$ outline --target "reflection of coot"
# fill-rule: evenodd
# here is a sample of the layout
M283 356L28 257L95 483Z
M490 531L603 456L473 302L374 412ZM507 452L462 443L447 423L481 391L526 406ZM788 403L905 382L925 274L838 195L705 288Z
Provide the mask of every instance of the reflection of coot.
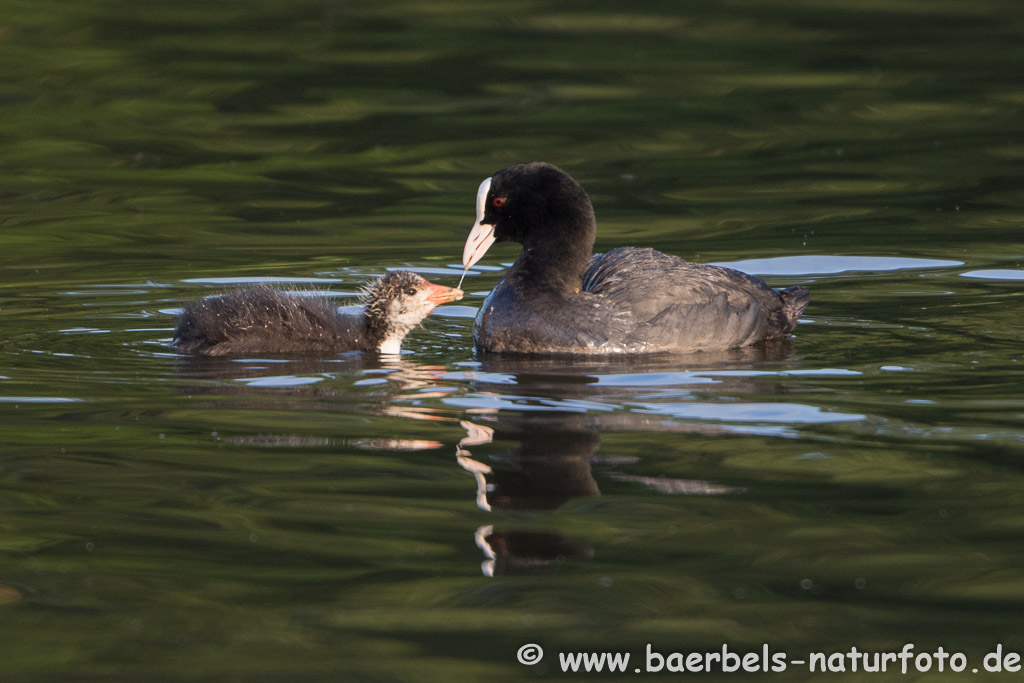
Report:
M593 548L574 543L557 534L544 532L522 531L495 531L491 525L479 528L475 535L477 545L483 550L488 559L483 566L484 573L489 576L539 574L553 571L566 560L591 559L594 554Z
M537 510L556 509L573 497L599 495L599 489L591 473L589 460L600 444L600 436L595 432L538 430L520 434L520 443L498 459L486 478L488 484L487 501L494 508Z
M330 298L322 296L298 296L265 288L244 290L202 300L186 307L173 336L180 352L214 356L268 353L297 354L330 354L358 350L397 354L404 336L428 315L436 305L462 298L462 291L433 284L410 271L394 271L379 279L371 286L359 315L340 314Z
M597 228L591 203L581 186L566 173L549 164L533 163L508 166L480 184L477 200L477 219L464 248L463 263L468 268L479 260L494 241L512 241L524 245L518 259L483 303L474 325L475 346L482 351L537 354L592 354L686 352L746 346L760 341L788 337L811 297L802 286L776 291L757 278L732 269L694 263L650 249L622 248L591 256Z

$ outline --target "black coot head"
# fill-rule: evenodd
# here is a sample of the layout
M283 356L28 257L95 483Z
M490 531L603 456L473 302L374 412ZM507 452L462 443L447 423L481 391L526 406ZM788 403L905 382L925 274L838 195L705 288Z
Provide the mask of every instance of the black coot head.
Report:
M582 219L592 215L590 201L582 187L570 176L553 165L539 162L512 165L494 174L488 193L483 221L495 225L495 237L497 241L507 241L526 243L540 236L536 233L558 226L573 227Z
M494 241L518 242L528 248L563 250L565 245L571 245L573 251L590 253L596 232L593 210L589 199L582 187L569 175L551 164L533 162L515 164L502 169L480 184L477 199L477 217L464 251L463 263L468 267L477 262Z

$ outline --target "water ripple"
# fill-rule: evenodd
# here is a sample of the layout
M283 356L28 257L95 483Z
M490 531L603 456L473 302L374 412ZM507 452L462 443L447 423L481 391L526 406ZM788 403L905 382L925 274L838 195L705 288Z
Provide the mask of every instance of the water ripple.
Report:
M949 260L900 257L802 255L715 263L713 265L733 268L752 275L795 275L834 274L853 271L887 271L913 269L946 268L961 266L964 262Z
M818 424L823 423L858 421L866 419L866 415L824 411L816 406L801 404L773 403L743 403L731 404L709 403L641 403L629 404L639 408L638 412L666 415L680 418L721 421Z

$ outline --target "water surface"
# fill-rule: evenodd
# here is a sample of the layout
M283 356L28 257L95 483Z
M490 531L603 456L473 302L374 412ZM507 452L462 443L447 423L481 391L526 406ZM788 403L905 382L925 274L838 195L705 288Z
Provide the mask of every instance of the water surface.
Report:
M13 680L502 680L559 675L558 652L604 650L630 653L716 650L805 652L931 650L963 651L974 668L997 645L1021 653L1024 414L1022 282L1024 16L1018 3L737 2L689 8L670 3L522 3L499 11L466 1L430 4L392 1L359 7L329 2L15 4L0 25L4 154L1 159L0 438L0 671ZM494 359L473 354L473 313L518 249L500 244L466 278L467 299L441 309L408 338L403 357L194 359L177 355L167 341L186 301L257 281L334 292L343 306L370 277L404 266L453 286L479 180L512 161L554 161L584 183L598 212L598 249L632 243L760 274L774 286L808 285L814 298L790 345L634 361ZM532 668L516 662L517 649L539 643L548 655ZM798 666L787 677L814 678Z

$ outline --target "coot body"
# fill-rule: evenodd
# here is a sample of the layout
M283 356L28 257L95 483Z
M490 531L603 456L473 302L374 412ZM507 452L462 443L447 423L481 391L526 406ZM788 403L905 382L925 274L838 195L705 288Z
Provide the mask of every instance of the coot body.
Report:
M761 341L788 337L811 296L802 286L776 291L759 279L733 269L689 262L648 248L621 247L604 254L591 255L597 226L590 200L576 180L550 164L532 163L510 165L482 183L477 196L477 219L464 248L463 263L467 268L479 260L494 241L513 241L524 245L519 257L484 302L474 322L474 341L478 351L529 354L631 354L665 352L680 353L741 347Z
M270 354L323 355L357 350L384 353L398 353L404 336L439 304L462 298L462 291L433 284L410 271L394 271L377 280L369 287L358 315L341 314L331 298L320 295L298 295L262 287L242 290L192 303L183 311L174 334L174 343L180 352L212 356Z

